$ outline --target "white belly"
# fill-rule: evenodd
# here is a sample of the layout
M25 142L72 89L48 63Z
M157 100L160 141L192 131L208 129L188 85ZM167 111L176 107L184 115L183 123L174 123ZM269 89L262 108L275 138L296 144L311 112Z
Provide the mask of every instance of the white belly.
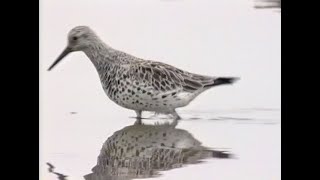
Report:
M108 95L110 99L116 103L117 104L125 108L134 110L149 111L163 113L171 113L174 109L188 105L190 101L194 98L194 94L185 92L175 93L177 94L172 95L172 92L168 92L164 94L160 94L151 96L146 93L143 94L136 91L134 95L130 94L122 94L118 97L120 98L110 96Z

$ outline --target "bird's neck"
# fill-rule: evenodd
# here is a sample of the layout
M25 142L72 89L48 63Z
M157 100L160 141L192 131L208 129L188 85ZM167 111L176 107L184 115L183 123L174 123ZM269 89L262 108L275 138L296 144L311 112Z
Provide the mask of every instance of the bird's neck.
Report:
M112 68L114 67L118 67L122 65L127 65L135 61L140 61L141 59L124 52L115 49L106 44L101 40L97 38L94 43L91 43L88 47L83 50L84 52L94 65L98 72L100 73L101 71L104 72L104 70L108 67Z
M100 40L94 43L90 44L87 48L83 50L84 52L94 65L97 69L103 66L110 64L116 63L114 56L115 57L117 53L117 50L114 49L107 45L103 42Z

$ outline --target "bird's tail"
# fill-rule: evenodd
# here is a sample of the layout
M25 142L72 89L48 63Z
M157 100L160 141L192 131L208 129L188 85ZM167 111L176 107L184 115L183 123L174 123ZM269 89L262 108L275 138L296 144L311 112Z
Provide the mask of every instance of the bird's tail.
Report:
M215 78L212 83L205 85L205 87L211 87L215 86L222 85L232 84L240 79L241 78L235 77L217 77L219 78Z

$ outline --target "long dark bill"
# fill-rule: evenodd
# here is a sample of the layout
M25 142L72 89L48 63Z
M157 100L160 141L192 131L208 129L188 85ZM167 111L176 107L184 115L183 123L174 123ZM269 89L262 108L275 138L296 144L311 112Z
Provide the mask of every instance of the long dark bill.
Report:
M67 55L71 52L72 52L71 48L68 47L66 48L65 49L60 55L49 68L48 71L50 71L54 67Z

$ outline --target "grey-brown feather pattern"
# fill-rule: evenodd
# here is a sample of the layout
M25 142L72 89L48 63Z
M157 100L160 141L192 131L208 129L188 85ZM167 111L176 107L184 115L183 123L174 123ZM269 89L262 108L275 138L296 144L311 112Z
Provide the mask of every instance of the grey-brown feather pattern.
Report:
M214 83L214 77L203 76L187 72L164 63L153 61L137 61L132 64L130 69L131 73L130 72L131 77L138 81L145 80L150 83L148 84L157 90L164 92L172 90L175 91L180 91L180 90L188 92L193 92L202 89L206 85Z

